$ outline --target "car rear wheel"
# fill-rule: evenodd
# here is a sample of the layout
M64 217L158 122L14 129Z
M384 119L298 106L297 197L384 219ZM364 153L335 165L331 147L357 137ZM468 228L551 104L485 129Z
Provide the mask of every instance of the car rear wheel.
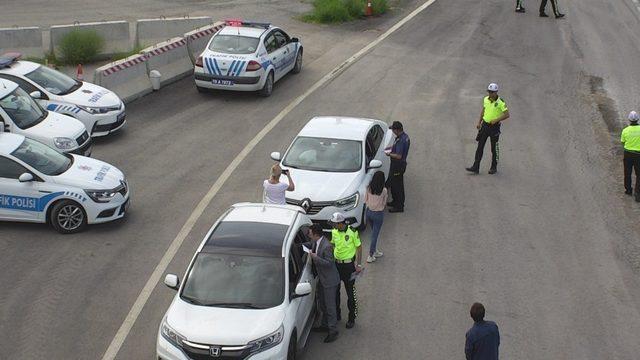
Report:
M268 97L272 94L274 81L273 72L270 72L267 77L267 78L263 87L259 92L259 95L263 97Z
M294 333L291 338L289 342L289 345L287 353L287 360L295 360L297 357L297 343L295 333Z
M292 69L292 73L296 74L300 73L302 69L303 57L303 51L301 50L299 50L297 55L294 68Z
M54 229L60 233L65 234L77 233L83 230L87 224L87 217L83 208L76 202L69 200L62 200L54 205L51 211L49 221Z

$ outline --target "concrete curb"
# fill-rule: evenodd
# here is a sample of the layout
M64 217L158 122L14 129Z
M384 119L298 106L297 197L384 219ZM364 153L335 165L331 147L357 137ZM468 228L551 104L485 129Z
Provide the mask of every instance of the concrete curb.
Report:
M0 53L15 51L22 53L26 57L35 57L40 58L44 57L43 41L41 29L38 27L16 27L12 28L0 28Z
M50 39L49 50L54 52L58 56L60 55L59 48L59 44L64 36L75 29L82 30L93 30L104 39L104 48L99 56L106 57L119 53L131 51L129 24L127 21L106 21L104 22L81 23L66 25L60 25L52 26L50 30Z
M210 25L204 26L184 34L184 37L187 41L187 46L189 51L189 55L193 64L195 65L196 59L205 48L211 37L225 26L225 22L217 22Z
M145 54L137 54L124 59L108 64L95 70L94 79L95 83L113 91L126 103L128 103L152 92L152 86L148 75L147 62L148 60Z

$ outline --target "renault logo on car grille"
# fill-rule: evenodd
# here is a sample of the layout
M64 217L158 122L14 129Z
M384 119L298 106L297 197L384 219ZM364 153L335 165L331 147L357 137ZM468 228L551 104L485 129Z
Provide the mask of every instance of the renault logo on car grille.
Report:
M221 353L221 347L217 346L211 346L210 349L210 355L214 357L219 357Z
M305 199L301 202L301 206L307 213L311 208L311 203L310 199Z

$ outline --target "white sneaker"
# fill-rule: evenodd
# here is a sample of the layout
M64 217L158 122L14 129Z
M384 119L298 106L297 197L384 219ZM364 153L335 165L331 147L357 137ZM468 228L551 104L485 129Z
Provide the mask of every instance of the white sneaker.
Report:
M376 261L376 257L374 256L369 255L366 261L367 263L371 263Z
M381 251L376 250L375 255L374 253L374 257L379 258L377 257L381 257L383 256L383 252Z

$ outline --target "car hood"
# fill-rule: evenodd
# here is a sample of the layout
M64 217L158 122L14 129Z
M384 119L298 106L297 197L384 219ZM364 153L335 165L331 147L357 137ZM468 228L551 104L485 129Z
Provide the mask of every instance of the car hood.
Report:
M83 82L83 85L77 90L64 96L65 101L82 106L95 107L112 107L121 105L122 102L118 96L111 91L102 87L91 83Z
M295 191L291 192L287 192L286 196L291 199L300 200L307 198L314 202L321 201L333 201L341 199L351 195L357 191L359 186L363 182L364 173L361 171L351 173L331 172L313 171L297 169L290 169L290 173L295 185ZM287 183L286 176L280 179Z
M31 136L44 139L51 139L55 137L66 137L74 140L81 135L86 129L83 123L78 120L66 115L61 114L49 111L47 111L47 117L42 121L36 125L29 128L24 131Z
M215 307L198 306L186 303L177 296L167 312L167 319L168 325L192 342L215 345L244 345L249 342L271 334L279 328L284 319L284 312L281 306L268 309L239 309Z
M119 186L124 179L124 174L117 168L105 162L99 160L78 155L71 155L74 159L72 166L62 174L55 177L55 182L60 184L77 187L84 189L99 190L106 190L113 189Z

